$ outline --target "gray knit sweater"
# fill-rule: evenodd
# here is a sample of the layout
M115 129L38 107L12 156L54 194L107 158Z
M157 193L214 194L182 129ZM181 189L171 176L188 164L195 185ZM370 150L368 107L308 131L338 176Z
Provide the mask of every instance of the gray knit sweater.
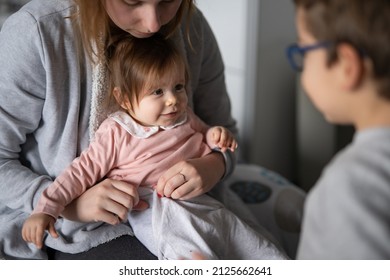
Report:
M100 99L106 92L104 67L92 67L78 49L74 28L71 20L67 18L75 10L71 0L33 0L16 13L7 19L0 33L0 201L0 258L32 258L45 259L48 255L23 241L20 233L23 222L32 211L42 190L89 144L90 137L105 115L100 106ZM177 40L186 54L190 68L191 78L190 102L196 114L210 125L223 125L236 133L236 126L231 114L230 104L224 81L224 68L217 44L210 28L201 13L197 12L192 18L191 33L191 40L195 53L183 38L184 26L177 36ZM83 224L61 219L55 224L63 237L56 239L46 237L45 243L49 246L64 252L75 253L81 252L125 234L131 234L129 226L125 224L114 226L98 223Z

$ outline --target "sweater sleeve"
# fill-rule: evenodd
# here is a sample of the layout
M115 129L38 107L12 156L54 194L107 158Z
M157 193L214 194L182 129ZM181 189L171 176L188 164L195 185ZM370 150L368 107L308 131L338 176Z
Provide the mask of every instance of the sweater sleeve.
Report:
M190 43L185 38L184 42L191 74L191 84L194 113L209 126L223 126L231 131L239 142L236 122L232 116L230 99L226 89L225 78L225 69L220 50L213 32L203 14L198 9L194 14L189 28L190 36ZM237 160L235 154L228 151L223 154L225 161L225 177L231 174L234 169ZM185 28L186 24L184 22L183 29L185 35Z
M198 131L202 133L204 137L203 141L215 152L217 152L221 153L224 159L225 165L225 170L224 174L221 179L223 180L232 174L234 170L235 166L236 158L235 153L234 153L229 150L225 151L226 152L221 152L219 148L214 147L208 143L207 143L207 139L206 134L207 132L211 127L204 123L199 117L195 115L193 111L189 108L188 110L188 114L190 119L191 125L194 129L194 130Z
M0 129L1 133L0 142L0 203L10 208L29 212L40 191L51 182L51 178L47 176L40 176L28 168L28 163L21 164L20 155L27 138L40 126L41 115L44 104L45 82L45 70L43 64L43 51L38 27L34 18L27 13L19 12L8 18L0 33L0 59L1 63L0 72L0 110Z
M89 146L87 150L83 151L79 157L74 160L70 166L63 171L47 189L45 189L33 213L43 212L57 218L68 204L83 193L90 187L94 185L105 177L105 176L115 165L117 157L118 139L118 135L117 130L120 129L117 125L113 125L113 120L108 119L102 123L97 131L94 140Z
M235 134L237 134L236 120L232 117L230 99L227 92L225 81L225 69L220 50L215 37L207 21L198 9L193 16L193 20L190 26L190 37L191 41L184 39L191 75L191 86L193 97L193 105L195 114L201 118L205 123L211 126L221 125L230 130Z
M0 210L11 209L17 212L31 213L41 193L52 181L88 144L88 135L87 131L90 101L89 86L90 69L81 56L76 56L78 47L74 36L74 27L69 17L73 10L71 1L31 1L19 11L9 17L2 27L0 34L0 109L0 193Z

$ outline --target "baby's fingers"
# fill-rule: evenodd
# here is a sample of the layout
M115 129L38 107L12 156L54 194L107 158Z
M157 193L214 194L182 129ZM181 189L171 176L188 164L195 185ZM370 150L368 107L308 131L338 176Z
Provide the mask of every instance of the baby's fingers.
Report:
M233 153L235 150L236 148L237 150L238 144L237 142L234 138L229 146L229 148Z
M41 249L43 245L43 240L44 230L42 228L38 227L34 229L32 232L32 241L36 246L39 249Z
M42 248L42 245L43 231L41 231L41 234L39 228L32 225L31 225L28 220L24 225L22 229L22 237L26 242L35 244L37 248Z
M217 127L212 130L212 140L217 146L220 141L221 135L222 134L222 130L218 127Z
M222 150L220 151L224 152L228 149L230 149L232 151L234 151L237 146L237 143L233 136L227 131L225 130L221 133L219 143L216 145Z
M54 222L50 222L47 229L50 235L54 238L58 238L59 235L58 234L54 226Z
M221 151L227 150L226 149L226 133L222 130L223 131L219 130L213 133L213 140L215 144L215 146L221 149Z
M28 242L29 240L29 231L28 227L24 224L22 228L22 237L24 241Z

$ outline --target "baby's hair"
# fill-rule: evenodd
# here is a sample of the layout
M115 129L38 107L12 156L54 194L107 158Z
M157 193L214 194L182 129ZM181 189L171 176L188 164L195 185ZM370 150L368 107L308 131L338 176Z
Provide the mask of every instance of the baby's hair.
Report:
M111 96L115 88L120 89L119 101L117 96L117 102L122 102L126 100L130 101L130 103L139 101L139 93L143 90L146 85L157 81L166 75L175 71L184 71L186 85L189 78L189 76L185 58L176 46L172 39L165 39L161 34L156 34L151 37L142 39L134 37L130 35L119 37L111 44L107 54L109 58L110 87ZM110 100L113 100L113 95Z
M319 41L325 41L333 43L328 49L328 66L337 61L337 45L341 43L347 43L354 47L358 53L359 52L363 58L368 58L372 61L373 73L373 78L377 81L378 89L378 93L383 97L390 99L390 34L389 30L390 22L390 0L293 0L297 7L305 10L305 25L309 32Z

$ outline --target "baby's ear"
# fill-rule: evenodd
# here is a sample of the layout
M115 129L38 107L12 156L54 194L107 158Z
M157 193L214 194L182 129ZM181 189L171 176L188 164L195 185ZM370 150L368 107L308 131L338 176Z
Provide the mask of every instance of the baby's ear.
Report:
M343 44L338 45L337 49L338 59L339 70L340 80L342 87L346 90L353 90L360 86L363 80L365 68L364 65L364 61L359 52L352 45L345 43L341 43Z
M130 105L126 96L123 96L121 89L118 87L114 87L113 91L113 95L116 101L120 106L121 107L126 110L130 110L129 109L128 105Z

